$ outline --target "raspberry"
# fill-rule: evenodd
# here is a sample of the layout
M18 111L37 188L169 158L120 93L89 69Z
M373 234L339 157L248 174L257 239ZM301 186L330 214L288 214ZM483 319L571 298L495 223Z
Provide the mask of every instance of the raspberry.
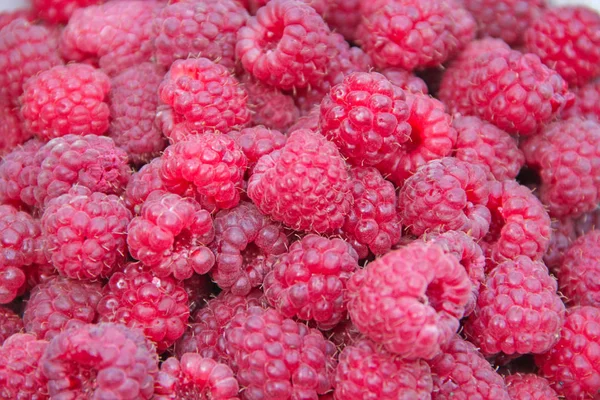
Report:
M263 156L271 153L282 148L285 144L287 139L281 132L260 126L256 126L251 128L246 128L240 131L233 131L229 132L228 136L234 139L245 155L248 161L248 167L250 171L259 159Z
M76 329L65 331L54 338L48 346L41 362L43 374L47 377L49 394L53 398L75 398L83 396L121 400L134 398L139 399L150 399L154 392L154 384L158 371L158 360L154 347L139 331L130 329L122 325L109 323L93 325L89 324Z
M0 163L0 204L10 204L19 207L34 206L36 203L34 192L37 185L37 176L39 172L39 164L35 162L34 158L37 152L42 147L43 143L36 140L30 140L20 147L18 147L4 157Z
M532 374L516 374L504 377L511 400L559 400L557 393L550 387L550 383L542 377Z
M155 400L167 400L175 398L187 399L192 398L222 400L233 400L238 399L239 385L233 374L232 370L226 365L193 353L186 353L181 357L181 361L174 357L170 357L162 363L155 385Z
M300 1L272 0L265 6L259 9L256 16L249 19L246 25L238 31L236 47L236 54L245 69L259 80L281 89L301 88L319 83L327 73L329 60L329 54L332 50L329 42L330 30L314 9Z
M465 270L454 256L445 253L441 247L425 243L413 242L405 247L392 251L368 264L366 268L355 273L348 283L348 310L353 322L362 333L391 352L407 359L432 358L440 352L440 348L446 344L457 330L471 291L471 284Z
M47 380L42 373L40 366L40 361L49 343L44 340L37 340L34 335L26 334L15 334L6 340L0 349L0 397L4 399L37 399L42 400L48 398L46 386Z
M565 253L577 237L574 221L570 218L564 218L562 219L555 219L551 221L551 227L552 231L548 248L543 258L544 262L551 271L557 270L562 264Z
M165 140L155 121L157 108L159 103L157 91L164 74L161 68L149 63L143 63L127 69L112 79L110 97L110 112L112 120L108 134L114 141L116 145L126 151L131 162L137 165L144 164L159 154L165 148Z
M565 301L571 304L596 306L600 305L600 288L598 284L597 276L600 270L600 231L592 230L575 241L568 249L564 255L563 263L557 269L557 274L562 294L566 297Z
M90 283L73 280L62 277L55 277L33 288L23 314L23 321L26 331L41 339L50 340L67 328L79 327L86 324L95 322L97 317L96 308L100 300L102 287L99 282Z
M194 272L204 275L211 269L215 261L212 253L206 246L214 239L214 230L213 223L210 213L202 208L193 198L185 197L162 191L154 191L148 197L141 208L139 216L133 218L128 227L127 242L131 256L150 268L157 277L165 277L170 275L179 280L190 278Z
M20 332L24 330L23 322L20 317L16 314L10 309L5 307L0 306L0 346L11 336ZM0 396L2 393L0 391Z
M175 60L159 87L159 94L161 101L172 107L174 112L183 119L191 131L201 133L214 130L225 132L243 127L250 121L250 114L247 107L247 93L228 69L205 58Z
M572 216L576 217L595 208L600 198L600 124L592 121L574 118L549 125L541 133L522 144L522 149L525 154L528 166L538 172L541 179L540 198L551 214L558 217L567 216Z
M387 253L401 238L401 228L400 221L397 211L397 198L393 184L385 180L379 171L371 167L355 167L350 170L351 184L351 191L354 201L342 228L343 235L357 252L360 259L365 259L371 253L377 256Z
M273 309L265 310L259 307L252 307L246 312L235 315L224 333L226 350L231 358L231 365L241 387L245 388L241 398L246 400L273 397L284 399L300 398L312 399L331 390L333 382L333 370L335 366L333 355L335 349L332 343L324 339L321 332L284 317Z
M0 156L4 156L9 153L28 140L34 135L32 133L24 129L23 123L19 114L18 109L0 102L0 118L3 122L0 128Z
M214 2L207 0L196 2L185 1L166 5L160 12L155 21L155 57L158 64L168 67L177 59L187 59L190 55L206 58L232 69L235 65L235 48L237 31L244 25L249 16L247 11L236 0L225 0Z
M423 360L405 361L394 355L387 352L368 339L364 339L348 346L341 352L335 378L336 384L335 399L359 400L370 398L385 400L395 400L403 397L407 399L424 400L431 399L431 393L433 385L429 366Z
M26 285L20 289L25 289L29 291L34 288L38 285L47 282L57 276L58 276L58 271L49 263L45 262L41 264L33 264L26 266L22 268L26 278Z
M579 117L593 120L599 123L600 119L600 80L594 80L578 88L574 88L573 91L575 98L574 104L570 107L565 109L562 115L563 119L567 119L571 117Z
M248 195L261 211L277 221L281 221L292 229L322 233L331 232L343 225L345 217L349 213L352 199L350 191L350 181L347 167L336 146L320 135L309 130L297 130L291 134L283 148L260 158L248 183Z
M45 250L47 257L58 271L63 275L71 278L83 280L101 277L108 277L116 266L125 260L126 252L126 238L127 226L132 217L130 212L119 197L91 191L85 187L75 186L69 192L50 201L47 206L41 220L41 225L45 241Z
M453 337L447 346L441 354L430 362L433 379L433 397L437 400L466 399L479 399L510 400L505 383L502 378L484 358L473 344L462 339L458 335Z
M295 123L287 129L289 134L297 130L306 129L316 132L319 132L320 107L313 107L311 111L297 119Z
M35 190L35 195L38 207L45 206L50 200L68 192L73 185L84 186L94 192L99 192L107 194L120 194L125 187L131 174L126 153L115 145L111 138L92 135L81 136L70 134L50 141L39 150L35 157L35 162L41 165Z
M518 147L516 140L500 129L476 117L466 117L458 116L453 119L453 126L456 130L458 135L454 157L466 162L476 164L485 169L490 180L511 180L516 177L525 162L525 157Z
M387 68L380 71L380 73L386 77L391 83L409 92L414 93L428 94L429 90L426 84L423 80L412 73L408 71L404 70L400 68Z
M477 240L485 236L489 229L491 217L490 212L486 206L488 201L489 189L485 171L477 165L447 157L439 160L434 160L429 162L408 179L400 191L398 203L400 216L402 223L413 234L418 236L430 231L443 232L457 230L467 233Z
M67 25L62 32L60 40L60 50L63 57L68 60L96 64L110 76L114 76L128 68L151 59L153 51L153 23L155 16L164 5L161 1L148 1L126 0L97 5L93 5L74 11Z
M356 30L361 20L362 16L360 10L360 6L361 0L330 0L328 6L326 17L327 22L331 29L343 35L346 40L351 41L356 40Z

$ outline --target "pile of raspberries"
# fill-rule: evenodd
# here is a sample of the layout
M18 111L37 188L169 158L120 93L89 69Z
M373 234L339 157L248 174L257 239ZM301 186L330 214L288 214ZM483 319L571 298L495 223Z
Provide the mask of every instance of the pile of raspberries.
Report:
M554 7L538 0L34 0L30 9L0 13L0 399L21 400L600 400L600 228L600 104L600 14L586 7Z

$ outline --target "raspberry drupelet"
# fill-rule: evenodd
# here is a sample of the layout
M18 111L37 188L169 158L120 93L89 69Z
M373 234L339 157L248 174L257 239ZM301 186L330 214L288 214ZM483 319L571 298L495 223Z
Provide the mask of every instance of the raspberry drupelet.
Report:
M507 376L504 378L507 388L511 400L559 400L557 393L552 389L549 382L543 377L533 374L516 374Z
M287 137L278 130L274 130L260 126L254 126L256 127L246 128L240 131L232 131L228 133L228 136L234 139L247 158L249 171L251 171L258 160L263 156L271 153L282 148L286 144Z
M600 306L600 288L597 277L600 272L600 231L596 230L592 230L575 241L568 249L564 255L563 263L555 269L559 283L560 290L565 297L565 303L573 305L581 305Z
M8 338L0 348L0 397L4 399L37 399L41 400L48 399L47 379L42 373L40 362L49 343L44 340L37 340L35 336L30 334L22 334L18 333Z
M3 101L0 104L0 120L4 121L0 127L0 156L4 157L12 151L18 148L19 145L23 144L33 137L33 133L24 129L22 118L19 114L19 108L8 104Z
M4 342L4 341L14 334L19 333L24 331L24 327L22 319L13 311L6 307L0 306L0 347Z
M0 204L9 204L19 208L24 208L36 206L35 191L40 165L35 159L36 152L42 147L43 143L37 140L29 140L21 146L14 149L8 154L4 156L0 162Z
M586 119L590 119L600 123L600 79L596 79L588 83L577 88L573 88L573 92L575 96L574 104L570 107L565 109L562 115L563 119L567 119L573 117L580 117Z

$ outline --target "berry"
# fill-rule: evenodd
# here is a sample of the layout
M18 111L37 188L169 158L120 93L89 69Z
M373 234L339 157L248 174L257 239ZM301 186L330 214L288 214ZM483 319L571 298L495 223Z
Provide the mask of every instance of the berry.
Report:
M23 322L19 316L10 309L5 307L0 306L0 346L11 336L20 332L24 330ZM0 396L3 394L0 392Z
M37 177L40 165L36 162L35 157L38 150L42 147L43 143L36 140L31 140L14 149L0 161L0 204L11 204L18 208L21 207L34 206L36 203L34 192L37 185Z
M139 331L130 329L122 325L109 323L94 325L90 324L61 333L53 339L48 346L41 362L42 371L48 380L48 388L51 398L79 398L84 397L114 399L150 399L154 392L154 384L158 371L158 360L154 347Z
M553 219L551 222L551 228L552 230L548 249L543 257L543 261L551 271L557 270L562 264L565 253L577 237L575 223L572 218L564 218L562 219Z
M297 130L306 129L316 132L320 132L319 124L320 114L320 107L312 107L311 111L297 119L293 125L288 128L288 133L292 133Z
M576 305L584 305L596 306L600 305L600 290L597 277L600 272L600 231L596 230L592 230L575 241L568 249L564 255L563 263L557 269L557 276L559 281L561 293L565 296L565 303Z
M18 111L18 109L3 103L5 102L0 102L0 118L3 122L0 128L0 156L4 157L19 146L29 140L34 134L24 129L22 119Z
M426 83L420 78L415 75L411 72L404 70L400 68L387 68L380 71L380 73L386 77L391 83L401 88L406 91L413 93L429 94L429 90Z
M532 374L516 374L504 377L511 400L559 400L557 393L550 387L550 383L542 377Z
M349 213L352 199L350 191L350 181L347 167L336 146L320 135L309 130L297 130L290 135L284 147L278 151L262 157L258 162L248 183L248 195L261 211L277 221L281 221L292 229L322 233L331 232L341 227L347 214Z
M26 334L15 334L6 340L0 349L0 398L5 399L36 399L43 400L48 398L46 386L47 380L42 373L40 366L40 361L49 343L44 340L37 340L34 335Z
M41 225L45 243L45 251L48 259L61 274L70 278L83 280L109 276L114 268L126 259L126 238L127 226L131 218L131 213L119 197L91 191L84 186L75 186L69 192L50 201L45 210L41 220Z
M593 120L600 123L600 80L594 80L578 88L574 88L573 91L575 98L574 104L570 107L565 109L562 115L563 119L567 119L571 117L579 117Z
M176 279L181 280L191 277L193 273L204 274L208 272L214 264L215 259L211 251L206 246L214 239L214 230L213 223L210 213L202 208L193 198L185 197L162 191L153 191L147 198L141 208L139 215L132 219L128 227L127 243L131 255L151 269L154 274L159 277L165 277L171 275Z
M343 35L346 40L351 41L356 40L356 30L361 20L362 16L360 10L360 6L361 0L330 0L328 3L328 8L326 16L327 22L331 29Z
M379 347L368 339L363 339L353 344L345 347L340 355L335 377L336 387L334 398L338 400L361 400L369 398L384 400L396 400L403 397L407 399L422 400L431 399L431 393L433 386L432 378L429 366L423 360L405 361L399 357L389 353Z
M287 139L281 132L260 126L256 126L251 128L246 128L240 131L232 131L228 133L228 136L234 139L245 155L248 161L248 167L250 171L259 159L263 156L271 153L282 148L285 144Z
M87 283L62 277L55 277L34 287L26 304L23 316L23 321L26 332L34 335L40 339L50 340L65 330L95 322L97 317L96 309L102 295L100 282Z
M370 263L363 269L354 274L348 283L348 310L353 322L362 333L389 351L406 359L434 358L459 328L459 320L463 314L471 292L471 284L465 270L460 264L457 258L444 252L443 248L436 245L414 242L404 247L392 251Z

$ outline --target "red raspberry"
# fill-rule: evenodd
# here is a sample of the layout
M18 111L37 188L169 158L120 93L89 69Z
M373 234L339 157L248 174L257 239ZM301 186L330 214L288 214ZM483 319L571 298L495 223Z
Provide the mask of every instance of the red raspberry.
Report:
M34 206L36 202L34 194L40 165L36 162L35 157L38 150L42 147L43 143L36 140L30 140L20 147L16 148L4 157L0 163L0 204L10 204L19 207Z
M223 0L216 2L208 0L203 0L198 2L186 1L169 4L161 10L155 21L155 57L158 64L168 67L177 59L187 59L190 55L206 58L232 69L235 65L235 52L236 36L239 29L244 26L249 15L239 2L232 0Z
M420 78L413 74L413 73L400 68L387 68L380 71L380 73L386 77L391 83L409 92L414 93L428 94L429 90L426 83Z
M433 379L433 398L437 400L468 399L510 400L505 383L502 378L484 358L473 344L462 339L457 335L452 338L447 346L441 354L430 362Z
M565 297L565 302L576 305L584 305L596 306L600 305L600 288L597 277L600 272L600 231L596 230L592 230L575 241L568 249L564 255L563 263L557 269L557 275L562 293Z
M271 153L282 148L285 144L287 139L281 132L260 126L256 126L251 128L246 128L240 131L233 131L229 132L228 136L234 139L245 155L248 161L248 167L251 170L259 159L263 156Z
M245 388L240 397L245 400L273 397L284 399L293 399L297 398L312 399L331 390L333 382L333 372L335 365L333 354L335 350L333 344L325 339L320 331L309 328L305 325L284 317L275 310L271 309L265 310L259 307L250 307L247 312L236 314L224 334L226 350L231 358L230 365L237 377L240 387Z
M0 101L0 120L4 122L0 126L0 156L4 156L14 150L20 145L29 140L33 135L33 133L24 129L23 122L18 109L6 104L2 101Z
M211 251L206 246L214 239L214 230L213 223L210 213L202 208L193 198L185 197L162 191L154 191L147 198L141 208L139 216L132 219L128 227L127 242L131 256L140 261L151 269L153 273L159 277L165 277L171 275L176 279L181 280L191 277L193 273L205 274L213 267L215 259Z
M562 115L563 119L567 119L571 117L579 117L593 120L599 123L600 119L600 79L590 82L578 88L574 88L573 92L575 96L575 103L570 107L565 109Z
M349 213L352 200L350 189L350 181L347 167L336 146L317 133L307 130L297 130L290 135L284 147L278 151L262 157L258 162L248 183L248 195L262 212L294 229L320 233L331 232L343 226L345 217Z
M553 216L578 216L595 208L600 199L600 124L592 121L573 118L549 125L541 133L522 144L528 166L538 172L541 178L540 197Z
M153 23L155 16L164 5L161 1L148 1L126 0L85 7L74 11L67 25L62 32L60 43L60 50L63 57L68 60L96 64L110 76L114 76L128 68L151 59L153 51Z
M355 343L345 347L340 355L335 378L336 386L334 398L338 400L361 400L369 398L384 400L396 400L402 398L418 400L426 400L431 399L431 393L433 385L429 366L423 360L407 361L382 349L374 343L367 339L363 339Z
M19 316L10 309L5 307L0 306L0 346L11 336L20 332L24 331L23 322ZM0 391L0 396L2 393Z
M40 361L49 343L44 340L37 340L34 335L26 334L15 334L6 340L0 349L0 396L4 399L28 399L43 400L48 399L48 392L46 386L47 380L42 373L40 366Z
M288 129L288 133L291 133L297 130L306 129L316 132L320 132L319 124L320 114L320 107L313 107L310 112L296 120L296 122Z
M102 285L98 282L90 283L73 280L62 277L55 277L33 288L29 299L26 304L23 316L23 321L26 331L41 339L50 340L68 328L79 327L86 324L95 322L97 317L96 309L102 295Z
M116 145L126 151L131 162L138 165L144 164L159 154L165 148L165 140L155 121L157 109L159 101L157 91L164 74L161 68L149 63L143 63L127 69L112 79L110 97L110 104L111 124L107 135L114 140Z
M456 116L453 120L453 126L456 130L458 135L454 156L459 159L466 162L476 164L485 169L490 180L511 180L515 178L525 163L525 157L518 147L517 141L505 132L495 126L476 117L468 117Z
M574 220L570 218L564 218L562 219L553 219L551 222L551 228L552 230L548 249L543 257L543 261L552 272L556 271L562 264L565 253L577 237Z
M544 378L534 374L517 374L507 376L504 378L511 400L559 400L557 393L552 389L549 382Z
M346 40L353 41L356 39L356 29L361 21L362 15L360 11L360 6L361 0L330 0L328 3L328 8L326 16L327 22L331 29L343 35Z
M454 256L445 253L440 246L418 242L414 242L402 248L391 252L369 264L366 268L355 273L348 283L349 313L356 327L364 334L393 353L407 359L433 358L459 328L459 319L462 317L471 292L471 284L465 270Z
M204 358L198 354L186 353L181 357L181 361L173 356L162 362L155 385L155 394L153 399L157 400L184 399L192 398L218 400L238 400L239 385L230 367L219 363L209 358Z
M397 210L397 198L393 184L385 180L377 169L370 167L355 167L350 170L351 182L350 186L354 201L342 228L343 237L354 247L360 259L365 259L371 253L377 256L385 254L400 240L402 230Z
M155 348L139 331L130 329L120 324L103 323L95 325L90 324L61 333L52 340L48 346L41 364L43 373L48 379L48 388L51 398L78 398L85 397L121 400L128 399L150 399L154 392L154 384L158 371L158 361Z
M274 0L257 10L257 15L249 19L246 25L238 31L236 49L236 54L245 69L258 79L270 85L283 89L303 88L309 85L317 84L322 81L328 69L329 60L329 53L333 51L329 42L331 33L323 20L314 9L300 1Z

